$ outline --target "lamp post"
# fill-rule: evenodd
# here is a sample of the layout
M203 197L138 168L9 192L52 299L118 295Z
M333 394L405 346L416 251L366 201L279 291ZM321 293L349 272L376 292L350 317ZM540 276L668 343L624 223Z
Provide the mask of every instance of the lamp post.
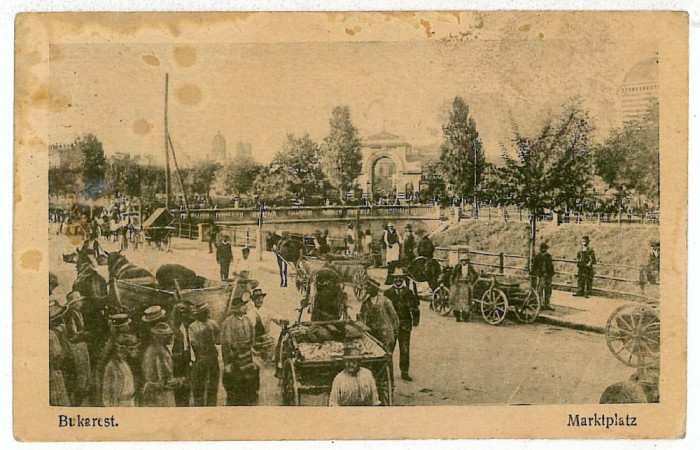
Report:
M371 187L371 183L369 177L366 182L366 194L367 202L370 203L371 201L371 190L370 192Z

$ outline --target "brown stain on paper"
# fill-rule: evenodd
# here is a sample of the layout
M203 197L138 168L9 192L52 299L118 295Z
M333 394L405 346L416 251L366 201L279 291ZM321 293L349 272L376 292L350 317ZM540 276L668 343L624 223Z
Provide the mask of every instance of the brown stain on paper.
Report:
M42 260L42 254L37 250L30 250L28 251L24 252L20 260L21 268L28 270L38 271Z
M153 127L153 124L149 122L146 119L142 118L133 122L132 127L134 134L140 135L144 135L149 133Z
M194 65L196 61L197 57L196 51L193 47L189 46L177 46L173 51L173 55L176 63L182 67L190 67Z
M424 27L425 29L426 36L429 38L431 37L433 33L431 31L431 26L429 21L422 19L420 19L420 25Z
M175 96L182 104L191 106L199 104L203 98L203 94L201 88L195 84L189 83L184 83L177 88L175 92Z
M142 60L147 64L153 66L158 66L160 65L160 61L156 56L148 54L149 55L144 55L142 56Z
M531 25L529 24L525 24L519 27L519 31L523 32L527 32L531 30Z

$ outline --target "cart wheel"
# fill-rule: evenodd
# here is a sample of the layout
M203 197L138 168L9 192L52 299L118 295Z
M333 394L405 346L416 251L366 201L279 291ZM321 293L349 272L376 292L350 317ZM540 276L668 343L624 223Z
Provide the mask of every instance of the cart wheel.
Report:
M499 289L492 288L485 292L481 300L481 312L483 317L486 322L492 325L498 325L504 321L508 308L508 301L506 295Z
M648 305L638 304L624 304L615 309L608 319L605 330L606 341L610 350L616 358L624 364L631 367L646 367L657 361L660 355L660 319L657 311Z
M535 321L541 309L541 302L538 294L533 288L529 288L524 294L521 304L514 310L519 321L526 323L530 323Z
M444 286L440 286L434 291L432 298L432 304L435 311L439 314L443 316L447 316L451 314L453 308L450 304L449 294L449 290Z
M393 364L393 362L390 358L390 362L388 366L387 364L386 371L387 386L388 392L388 404L384 406L392 406L393 404L393 381L391 375L391 368L390 364Z
M363 270L356 272L353 278L354 289L353 291L357 299L362 299L365 293L364 288L367 278L367 272L363 268Z
M283 373L281 382L282 384L282 399L285 406L300 406L300 399L294 364L293 359L287 359L284 365Z

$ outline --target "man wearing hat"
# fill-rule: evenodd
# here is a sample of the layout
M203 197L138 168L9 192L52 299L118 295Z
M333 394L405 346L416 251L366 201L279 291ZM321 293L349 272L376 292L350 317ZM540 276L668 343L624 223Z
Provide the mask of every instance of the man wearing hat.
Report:
M473 286L478 278L478 274L471 264L469 250L467 247L463 247L459 250L460 254L459 258L460 262L453 269L451 275L451 287L452 285L451 301L453 308L453 313L457 322L469 322L471 315L471 311L473 292Z
M136 385L132 371L128 360L130 353L139 351L139 342L137 337L132 334L120 334L116 341L116 350L110 360L106 365L102 384L101 405L108 407L131 407L135 406Z
M360 352L357 348L345 347L343 361L346 368L334 378L329 398L329 406L376 406L381 404L379 400L375 379L371 371L360 366L360 362L362 358Z
M255 332L256 326L247 315L247 304L250 298L250 294L246 292L242 296L238 296L233 299L231 306L232 314L225 319L221 327L221 347L224 370L222 381L227 394L226 406L247 405L254 405L258 403L259 381L259 370L253 360L253 347L255 339Z
M542 310L555 310L550 304L552 290L552 281L554 273L554 269L552 257L548 252L548 245L545 241L540 244L540 252L533 259L531 275L535 288L542 301Z
M374 280L368 277L364 287L365 292L357 319L365 324L370 330L370 334L381 342L387 352L391 357L395 349L399 326L399 319L390 300L384 296L379 294L379 284ZM379 396L383 404L388 404L388 387L382 378L378 384ZM393 362L389 365L393 388Z
M216 245L216 259L220 267L220 272L221 280L227 280L229 277L229 272L231 263L233 260L232 248L229 239L228 235L224 234L222 237L222 242Z
M176 378L173 373L173 363L171 351L169 347L173 342L173 331L168 323L159 321L151 330L152 342L143 354L143 370L144 382L142 402L142 406L157 407L176 407L174 388L182 386L184 378Z
M254 349L259 352L263 360L267 362L271 362L275 355L276 340L270 336L270 327L272 322L281 327L287 326L289 321L267 307L263 308L264 302L264 298L267 294L261 288L257 287L251 291L251 299L255 308L249 308L248 317L254 323L260 322L263 328L256 331L256 335Z
M91 379L91 369L90 358L86 341L87 335L84 329L84 323L81 309L83 305L84 299L80 292L74 291L66 295L67 302L66 305L67 309L64 315L64 320L67 336L71 346L71 351L75 369L75 386L72 394L71 403L74 406L83 406L83 401L88 399Z
M175 377L182 377L187 381L191 380L192 364L195 358L191 343L190 326L193 320L192 313L193 305L189 302L185 301L181 301L173 306L172 323L172 327L174 334L172 351L173 365L173 373ZM186 382L180 387L175 389L175 398L177 407L186 407L190 406L190 400L191 388L190 383Z
M417 255L424 257L427 259L433 259L435 247L431 240L426 233L421 239L418 245L417 250ZM419 235L421 232L419 229Z
M194 406L216 406L220 372L216 344L219 340L220 330L218 325L211 318L211 306L206 302L200 302L195 305L193 310L194 320L189 328L191 343L194 353L194 361L192 365L192 389L194 400Z
M247 277L252 278L252 270L250 256L250 251L251 251L249 247L244 247L241 251L241 258L237 260L235 266L234 275L240 276L245 274Z
M582 246L577 253L578 281L578 289L575 296L584 296L588 298L592 289L592 285L594 273L594 266L596 263L596 258L593 249L589 247L590 239L588 236L583 236L582 241Z
M647 264L645 268L645 272L646 280L649 284L659 284L660 264L660 243L658 239L652 239L650 242L650 251Z
M410 355L410 341L412 329L419 325L420 317L419 300L412 290L406 287L405 282L406 276L401 268L397 268L392 276L393 286L384 292L384 296L391 300L393 307L397 314L399 322L398 331L398 340L400 356L400 367L402 379L406 381L413 381L409 375Z
M160 322L165 322L167 313L160 305L154 305L145 309L141 318L140 331L140 337L142 349L147 348L150 344L152 336L151 329Z
M390 222L388 223L383 236L383 242L386 249L387 279L385 284L391 284L391 276L396 268L400 266L400 256L401 238L395 229L394 224Z
M413 233L411 224L407 224L405 227L406 231L403 238L402 249L402 258L404 262L404 265L407 265L415 259L415 238Z
M112 357L116 347L116 342L120 334L126 334L131 332L130 328L131 320L126 313L117 313L109 316L108 320L109 330L109 338L100 353L94 368L92 376L93 380L93 385L92 392L94 405L101 405L102 386L104 371L107 364Z
M53 406L70 406L69 391L66 384L70 383L71 371L71 358L70 347L65 337L65 328L63 322L63 318L66 308L53 301L49 306L49 398L49 403Z

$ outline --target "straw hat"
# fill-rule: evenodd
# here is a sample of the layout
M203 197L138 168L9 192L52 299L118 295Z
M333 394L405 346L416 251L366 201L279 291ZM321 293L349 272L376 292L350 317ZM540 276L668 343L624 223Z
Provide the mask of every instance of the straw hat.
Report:
M155 305L148 308L144 311L144 315L142 317L142 321L147 322L154 322L162 318L166 315L166 311L158 305Z

